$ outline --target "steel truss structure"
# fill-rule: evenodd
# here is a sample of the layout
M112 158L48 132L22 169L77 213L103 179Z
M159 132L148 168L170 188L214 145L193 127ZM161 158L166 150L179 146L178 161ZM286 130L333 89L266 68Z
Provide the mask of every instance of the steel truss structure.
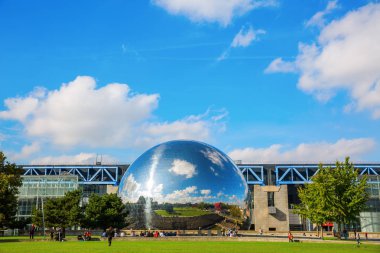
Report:
M317 165L279 165L275 167L276 185L297 184L303 184L311 182L311 177L317 174L319 170ZM353 165L359 171L359 175L378 176L380 175L380 165ZM372 181L372 177L368 177L368 183L379 183L378 178ZM329 167L333 168L337 166L333 165L327 165L323 167Z
M76 175L78 178L78 184L95 184L118 185L119 166L83 166L77 165L79 166L21 166L25 171L23 175L37 176L58 175Z
M238 165L238 167L244 176L245 179L249 185L253 185L255 184L260 185L264 185L264 166L262 166L256 165L258 166L253 165L247 166L249 165Z
M104 165L84 166L79 165L71 166L26 166L20 166L25 171L23 175L28 176L69 175L77 175L79 184L89 184L118 185L119 175L119 166L108 166ZM301 184L311 183L311 177L318 173L318 164L311 164L309 165L275 165L274 173L276 185ZM265 165L237 165L249 185L265 185L265 172L266 170ZM379 179L380 171L380 164L360 164L354 165L357 170L358 169L360 175L376 176L378 177L368 177L368 183L380 183ZM336 165L325 165L334 168Z

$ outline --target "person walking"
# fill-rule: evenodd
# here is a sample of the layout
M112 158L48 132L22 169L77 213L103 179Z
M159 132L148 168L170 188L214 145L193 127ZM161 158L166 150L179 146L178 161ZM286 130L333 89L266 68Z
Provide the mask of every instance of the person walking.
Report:
M360 247L360 235L357 231L356 235L357 247Z
M34 239L35 227L35 226L36 225L32 224L29 231L30 237L30 239Z
M114 233L115 233L113 228L112 227L111 225L106 231L106 233L108 240L108 246L111 246L112 242L112 237L113 239Z

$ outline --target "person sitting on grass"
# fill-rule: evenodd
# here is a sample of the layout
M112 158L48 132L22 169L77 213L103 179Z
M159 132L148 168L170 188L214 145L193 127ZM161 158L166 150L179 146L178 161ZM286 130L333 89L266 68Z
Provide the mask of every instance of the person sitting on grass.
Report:
M84 232L84 240L86 241L90 241L91 239L91 232L87 230Z

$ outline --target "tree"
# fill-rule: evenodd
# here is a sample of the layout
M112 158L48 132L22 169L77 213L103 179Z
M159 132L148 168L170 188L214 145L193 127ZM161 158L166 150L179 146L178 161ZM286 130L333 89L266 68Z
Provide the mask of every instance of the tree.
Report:
M366 203L370 197L366 190L367 186L367 177L363 176L359 177L359 174L347 157L344 162L336 162L336 168L330 169L331 176L334 180L332 186L330 198L330 205L332 219L338 224L338 233L340 236L341 226L343 224L347 224L357 219L360 212L366 208Z
M41 227L43 226L42 211L42 210L37 208L33 208L32 213L32 223L36 225L37 227Z
M64 209L66 213L67 220L68 226L77 226L81 224L83 217L83 208L80 206L81 202L82 195L82 191L78 189L78 190L71 191L66 193L63 199L64 203L63 204Z
M15 223L15 218L17 211L18 198L17 195L22 184L21 173L22 175L22 170L18 168L15 164L7 161L5 155L0 150L0 228L7 228Z
M174 212L174 208L173 204L169 203L165 203L163 206L163 209L169 214L173 214Z
M12 221L12 222L9 226L10 228L15 229L24 229L28 226L27 225L31 223L32 221L31 217L26 217L28 218L22 217L17 219Z
M243 214L240 208L238 207L240 206L234 205L230 205L229 208L229 212L232 217L239 218L241 219L242 218Z
M318 173L313 179L313 183L305 185L305 187L298 188L298 193L301 203L295 206L294 212L299 214L303 217L309 218L311 222L317 224L317 232L319 237L319 230L325 222L332 218L330 214L329 205L329 195L331 195L331 184L332 180L327 180L329 169L324 168L322 164L320 164ZM321 228L322 234L323 238L323 230Z
M105 229L110 226L117 228L121 228L125 226L125 218L127 214L126 211L125 206L122 202L121 198L114 194L106 194L102 196L92 194L89 199L89 201L85 208L84 219L84 226L91 228L100 228Z
M80 225L82 220L82 210L80 206L81 196L81 190L76 190L65 193L64 197L52 198L45 200L44 205L44 212L45 222L46 226L51 227L59 227L64 228L73 226ZM42 225L42 211L39 209L34 209L33 214L32 221L36 224L40 226Z
M324 167L320 163L318 173L312 177L312 183L308 184L303 188L298 188L299 197L301 202L296 208L295 212L317 224L318 228L327 221L335 221L338 225L338 234L340 237L341 225L346 224L356 219L360 212L366 207L366 203L368 199L368 193L366 192L367 180L365 176L359 177L358 171L354 168L353 164L349 162L348 156L344 162L337 161L335 168L329 167Z

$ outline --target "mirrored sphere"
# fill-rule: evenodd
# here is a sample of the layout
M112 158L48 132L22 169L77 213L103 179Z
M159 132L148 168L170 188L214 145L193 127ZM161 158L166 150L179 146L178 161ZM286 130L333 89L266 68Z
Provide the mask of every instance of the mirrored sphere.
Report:
M195 141L178 140L166 142L156 146L143 153L127 170L120 182L118 194L126 204L129 212L128 221L130 228L139 229L204 229L218 226L222 228L235 227L241 227L250 224L249 206L250 196L248 187L240 171L227 155L214 147L207 144Z

